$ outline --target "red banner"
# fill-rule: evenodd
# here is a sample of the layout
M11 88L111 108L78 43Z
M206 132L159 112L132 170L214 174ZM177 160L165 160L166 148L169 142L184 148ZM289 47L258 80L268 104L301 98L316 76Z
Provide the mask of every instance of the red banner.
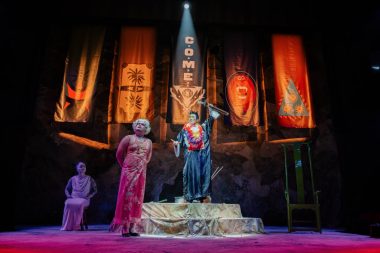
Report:
M277 108L279 125L281 126L293 128L314 128L315 124L312 107L306 59L303 47L302 39L300 36L292 35L272 35L273 56L275 79L275 88L276 104Z
M226 92L226 96L230 112L230 118L233 125L244 126L258 126L259 122L259 116L258 103L259 95L256 81L257 71L257 45L256 38L251 33L233 32L226 33L224 44L225 69L227 77Z

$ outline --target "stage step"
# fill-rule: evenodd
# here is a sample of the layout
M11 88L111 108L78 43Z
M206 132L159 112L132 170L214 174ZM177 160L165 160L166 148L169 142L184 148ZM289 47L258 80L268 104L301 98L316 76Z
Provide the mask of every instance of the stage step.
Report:
M238 235L247 234L264 233L264 226L261 218L248 218L242 217L241 212L240 205L236 204L188 203L156 203L152 202L143 204L143 212L141 221L137 229L139 233L145 234L158 235L184 236L193 235L208 235L217 236Z

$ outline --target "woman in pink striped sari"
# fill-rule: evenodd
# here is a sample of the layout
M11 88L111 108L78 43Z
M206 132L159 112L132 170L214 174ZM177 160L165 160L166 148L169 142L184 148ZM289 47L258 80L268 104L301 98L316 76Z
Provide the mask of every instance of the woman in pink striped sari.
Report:
M134 231L135 224L139 222L141 218L143 201L144 199L147 165L151 158L152 152L152 144L151 140L143 137L150 132L150 125L148 120L143 119L139 119L132 123L135 135L128 135L123 138L120 143L117 150L116 155L117 160L122 169L120 179L119 189L114 217L110 227L110 231L117 232L121 232L123 237L138 236L139 234Z

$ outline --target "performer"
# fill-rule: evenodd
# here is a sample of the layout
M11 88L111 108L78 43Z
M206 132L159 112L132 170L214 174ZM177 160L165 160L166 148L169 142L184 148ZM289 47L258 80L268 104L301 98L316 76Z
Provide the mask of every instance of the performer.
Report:
M217 119L220 115L217 111L210 108L209 106L209 111L210 117L202 124L198 124L199 116L197 112L189 112L189 122L183 126L183 128L177 136L176 140L173 142L175 151L177 158L179 155L179 149L181 145L185 148L184 154L185 164L183 170L183 189L184 199L188 202L193 202L194 200L198 200L202 203L210 202L211 184L211 167L210 136L214 119Z
M128 135L123 138L117 148L116 157L119 164L122 169L115 213L112 223L110 226L110 231L121 232L123 237L136 236L140 236L135 230L135 225L140 221L145 190L146 174L147 165L151 158L152 152L152 143L150 139L143 137L150 132L150 124L148 120L144 119L138 119L132 124L135 135Z
M61 230L81 230L81 223L84 209L88 207L90 203L90 199L97 193L97 187L95 182L93 178L85 174L86 170L86 166L82 161L76 164L76 168L78 175L71 177L66 185L65 192L67 199L65 202L64 212L63 217Z

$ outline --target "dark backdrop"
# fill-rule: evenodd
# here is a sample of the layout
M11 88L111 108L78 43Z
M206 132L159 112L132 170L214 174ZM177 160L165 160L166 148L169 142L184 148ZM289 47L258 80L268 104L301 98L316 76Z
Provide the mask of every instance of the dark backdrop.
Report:
M145 1L92 1L75 3L67 1L53 5L33 2L18 6L14 3L0 4L2 33L1 104L2 109L1 128L3 146L1 183L5 215L1 219L1 230L8 230L23 224L59 224L64 200L63 187L72 171L74 160L83 157L90 163L89 172L96 177L103 190L94 202L100 207L106 199L108 203L103 209L108 213L98 214L94 209L93 220L106 223L111 217L118 176L113 160L114 152L110 151L99 152L65 143L59 146L51 134L55 132L40 118L51 114L41 109L40 102L51 106L55 100L54 92L58 93L63 72L57 59L65 57L65 35L69 30L68 26L82 23L105 24L111 26L122 24L158 24L176 27L181 15L180 1ZM379 161L377 144L379 143L380 115L376 90L380 80L379 73L371 69L372 64L380 64L379 9L376 5L334 7L320 2L304 1L297 3L274 3L250 1L193 1L193 19L197 26L217 31L225 27L256 30L264 34L279 32L299 33L305 35L309 62L311 83L314 83L313 94L318 114L320 137L314 158L324 194L322 200L323 222L325 226L344 226L352 231L366 232L368 223L378 221L371 218L380 212L378 197ZM253 145L253 147L237 147L236 152L230 157L225 158L225 150L221 149L213 155L240 164L244 164L246 157L233 155L246 148L257 157L248 162L248 166L255 166L254 173L245 173L236 168L236 172L222 174L220 185L234 183L235 189L217 188L222 193L215 198L220 201L241 203L243 214L264 217L264 224L284 224L283 196L281 190L281 172L280 154L276 149L263 150L265 146ZM161 188L149 180L147 187L152 194L148 194L148 200L156 200L160 192L178 191L178 175L169 173L161 181ZM154 177L165 170L165 166L157 166L163 162L157 159L150 167ZM64 151L72 152L68 160L50 158L59 155ZM245 178L251 179L264 188L256 189ZM255 172L270 179L257 182ZM267 173L266 167L275 166L276 173ZM248 189L255 196L239 196ZM166 158L167 148L163 147L160 152ZM56 41L51 42L52 32L55 36ZM32 143L42 143L42 147ZM102 166L96 166L98 160Z

